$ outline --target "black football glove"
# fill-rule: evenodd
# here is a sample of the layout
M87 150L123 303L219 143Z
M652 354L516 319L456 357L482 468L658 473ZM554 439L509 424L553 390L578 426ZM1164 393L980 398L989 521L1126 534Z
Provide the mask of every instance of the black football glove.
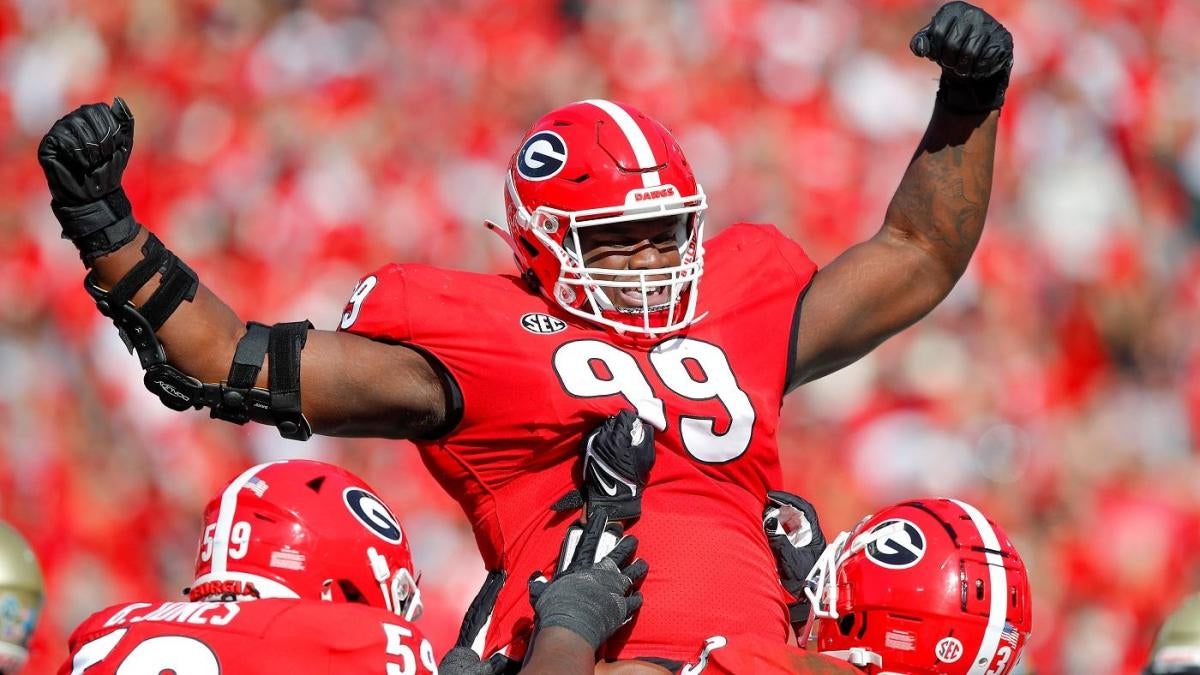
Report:
M810 604L804 591L807 576L826 547L826 541L820 527L815 508L806 500L796 495L782 491L770 491L763 515L763 524L776 564L780 582L793 598L793 602L788 605L793 625L802 624L807 620L810 610Z
M550 581L538 574L529 581L530 598L535 610L537 630L558 626L572 631L597 649L623 625L632 619L633 614L641 607L643 599L641 593L632 589L646 574L648 566L644 560L634 559L638 542L634 536L622 536L620 525L610 526L604 510L600 508L592 511L567 566ZM608 554L596 560L598 549L607 529L620 539Z
M441 659L438 671L444 675L504 675L519 671L520 663L510 659L501 654L495 654L485 662L473 648L492 613L496 601L506 579L506 574L502 571L491 571L488 575L484 583L467 610L455 646Z
M463 646L456 646L444 655L438 667L438 672L442 675L502 675L519 672L519 663L515 662L500 654L496 654L487 661L483 661L480 657L472 648Z
M915 33L909 47L915 55L932 60L943 68L938 97L945 106L959 113L982 113L997 109L1003 105L1013 62L1014 45L1011 33L987 12L966 2L957 1L944 4L935 14L930 23Z
M573 490L553 504L552 509L559 512L577 509L586 503L589 509L598 506L606 510L611 520L629 521L640 516L642 494L647 484L649 472L655 462L654 429L643 422L632 411L624 410L607 419L583 439L583 491Z
M584 497L590 507L602 507L608 512L610 519L625 521L640 517L642 495L648 480L648 475L655 461L654 430L630 411L624 410L606 420L585 439L583 471Z
M94 258L116 250L136 236L139 227L133 219L130 204L121 186L121 179L130 157L133 145L134 118L122 98L116 98L111 106L103 103L84 105L58 120L42 139L38 149L38 159L45 175L52 197L52 209L63 228L63 237L72 240L80 251L85 263L89 265Z

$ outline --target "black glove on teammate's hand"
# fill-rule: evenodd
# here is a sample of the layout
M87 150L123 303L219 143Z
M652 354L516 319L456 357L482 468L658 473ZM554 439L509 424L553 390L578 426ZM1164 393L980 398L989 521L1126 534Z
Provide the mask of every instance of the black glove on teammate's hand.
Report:
M624 410L606 420L585 439L583 472L584 498L590 507L604 507L612 520L629 520L640 516L642 495L648 480L648 474L655 461L654 429L643 422L632 411Z
M770 491L763 515L763 522L769 545L774 555L781 583L794 599L789 605L792 624L800 624L807 620L810 609L810 604L804 592L806 578L825 548L826 544L815 509L808 501L796 495L782 491Z
M84 105L58 120L43 138L38 149L38 159L45 175L52 197L52 208L63 229L63 236L72 240L80 250L87 264L95 257L115 250L135 237L138 227L132 218L131 207L121 186L121 179L130 157L133 145L134 121L132 114L122 99L116 98L111 106L103 103Z
M473 646L491 615L497 598L507 577L503 571L491 571L466 612L455 646L444 656L439 665L439 672L443 675L502 675L509 672L516 672L521 665L501 654L495 654L486 661L481 660L480 655L474 651Z
M960 113L983 113L1000 108L1003 104L1013 62L1013 41L1011 33L986 11L965 2L955 1L943 5L935 14L930 23L916 33L909 44L914 55L930 59L943 68L938 97L946 107Z
M501 675L507 672L514 662L499 654L495 655L487 661L482 661L479 656L472 648L463 646L456 646L444 655L438 667L438 672L442 675Z
M535 609L537 631L554 626L565 628L580 636L596 650L642 606L642 594L631 589L647 573L648 565L644 560L633 560L638 541L632 536L623 536L608 555L595 562L596 552L608 523L606 514L602 508L591 512L570 564L551 581L539 575L529 581L531 603Z

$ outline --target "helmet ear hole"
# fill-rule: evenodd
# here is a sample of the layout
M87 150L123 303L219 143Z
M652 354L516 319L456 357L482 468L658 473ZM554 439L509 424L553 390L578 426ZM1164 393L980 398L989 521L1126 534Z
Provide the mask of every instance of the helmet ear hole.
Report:
M336 582L346 602L368 604L365 597L352 581L345 579L340 579Z
M844 636L849 636L853 630L856 619L856 615L852 613L840 617L837 622L839 632Z
M867 628L867 621L868 615L852 612L841 616L837 619L837 625L839 633L844 637L850 637L852 636L856 639L860 639L865 635Z

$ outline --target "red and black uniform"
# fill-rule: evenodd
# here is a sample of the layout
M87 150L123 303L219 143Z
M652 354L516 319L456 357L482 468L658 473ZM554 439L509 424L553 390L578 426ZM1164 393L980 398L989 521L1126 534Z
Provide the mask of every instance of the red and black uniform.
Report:
M92 615L77 628L70 639L70 657L59 669L59 675L110 675L120 672L152 673L167 672L194 675L275 675L279 673L306 675L389 672L429 675L437 671L432 647L413 624L385 610L360 604L288 599L266 599L244 602L138 602L115 605Z
M866 671L836 657L805 650L793 645L751 637L742 637L711 643L707 654L693 666L689 666L682 671L683 675L742 675L750 673L757 675L863 675Z
M463 418L445 438L417 443L424 461L445 490L459 501L473 526L486 566L507 571L510 580L499 596L486 641L489 652L508 647L510 656L520 658L532 617L524 581L534 570L551 571L569 515L552 513L548 507L576 485L573 473L584 433L621 408L633 408L657 429L658 455L643 502L643 514L632 531L641 539L639 553L652 567L642 589L648 601L633 622L608 643L607 658L659 657L684 661L695 658L708 636L748 633L783 642L788 634L786 603L762 529L761 514L767 491L781 482L775 433L793 351L793 318L816 267L801 249L773 227L739 224L707 242L698 322L667 338L625 338L565 313L512 276L478 274L419 265L389 264L363 280L346 309L341 328L380 341L409 343L433 355L450 372L462 393Z

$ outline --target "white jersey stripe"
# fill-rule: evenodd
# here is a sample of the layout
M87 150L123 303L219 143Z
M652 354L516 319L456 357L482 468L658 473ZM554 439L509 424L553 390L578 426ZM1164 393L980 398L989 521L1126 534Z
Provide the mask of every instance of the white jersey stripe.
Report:
M1001 556L997 553L1001 548L998 538L993 528L984 515L973 506L962 501L950 499L966 512L977 529L985 549L985 558L988 566L990 594L990 605L987 625L977 654L967 675L986 675L996 654L1006 619L1007 573Z
M660 162L656 160L650 145L644 133L629 113L619 106L610 101L602 99L590 99L583 102L599 108L609 115L623 132L631 147L640 168L645 169L657 166ZM641 174L644 188L658 187L661 183L661 179L658 171L646 171Z
M224 575L227 571L228 553L232 526L238 498L241 491L252 477L268 466L275 464L285 463L285 461L277 461L257 465L248 469L238 476L226 489L222 495L214 534L210 576Z

